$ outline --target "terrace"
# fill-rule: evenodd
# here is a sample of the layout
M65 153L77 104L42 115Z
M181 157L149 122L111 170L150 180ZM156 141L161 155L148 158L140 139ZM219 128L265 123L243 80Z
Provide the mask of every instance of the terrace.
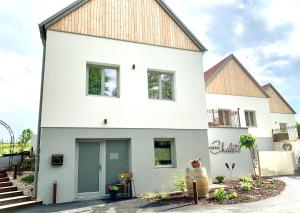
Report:
M238 108L236 111L221 109L216 110L214 109L210 109L206 112L208 112L208 121L209 127L232 127L237 128L241 127L240 115L240 111Z

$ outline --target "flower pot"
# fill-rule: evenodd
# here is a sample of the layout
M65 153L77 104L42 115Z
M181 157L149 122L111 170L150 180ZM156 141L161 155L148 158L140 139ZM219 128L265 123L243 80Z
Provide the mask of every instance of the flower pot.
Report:
M118 201L117 200L117 191L110 191L110 199L114 202Z
M195 168L200 168L201 167L201 163L199 161L197 162L192 162L192 167Z

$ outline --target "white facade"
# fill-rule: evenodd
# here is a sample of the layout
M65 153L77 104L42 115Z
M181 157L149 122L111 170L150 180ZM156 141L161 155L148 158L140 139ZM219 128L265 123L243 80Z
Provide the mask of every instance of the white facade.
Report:
M249 133L257 137L272 137L272 130L270 113L269 104L269 99L267 98L248 97L240 96L221 95L217 94L206 94L207 109L225 109L235 111L239 108L240 109L240 113L241 127L247 127L246 124L244 111L255 111L256 116L256 120L257 126L255 127L249 127Z
M241 150L240 152L231 150L227 151L225 150L231 148L231 145L234 146L239 144L239 138L241 134L248 134L248 128L208 128L208 135L210 147L209 153L210 151L211 171L211 176L213 180L216 177L221 175L226 177L226 179L230 179L230 171L226 168L225 163L227 163L231 168L233 163L235 166L232 172L232 177L237 178L240 176L250 175L253 173L253 169L251 161L251 158L249 150ZM224 146L217 150L211 148L216 145L215 141L220 141ZM225 151L221 151L223 147Z
M129 168L133 173L137 193L166 190L174 187L173 178L186 168L190 159L201 158L210 175L210 163L208 151L207 132L208 125L205 98L205 90L202 66L202 53L199 52L169 48L73 34L53 31L48 31L46 44L45 77L43 100L40 164L38 187L38 198L42 200L47 204L51 203L52 185L55 180L58 185L58 202L68 202L80 198L77 189L78 175L77 171L78 163L77 139L91 140L124 139L130 141ZM115 66L119 68L120 97L87 96L87 63ZM148 70L170 72L174 73L174 101L152 100L148 99ZM154 138L174 138L173 167L155 168ZM51 166L51 154L64 154L64 166ZM105 196L106 183L103 179L108 168L101 166L101 181L98 195ZM102 153L101 164L105 165L106 158L102 155L110 156L111 153ZM131 68L134 63L136 68ZM103 123L106 118L108 123Z
M205 95L202 65L202 53L198 52L161 47L93 37L52 31L48 31L47 36L45 70L45 77L42 122L42 127L80 127L99 128L156 128L179 129L207 129L207 117L205 103ZM86 91L87 85L86 67L87 63L110 65L119 67L120 79L120 98L95 96L88 96ZM147 70L154 69L174 73L175 83L175 101L149 100L148 93ZM103 124L103 119L108 119L108 125ZM136 70L132 69L132 64L136 64Z
M288 127L297 125L296 118L295 114L291 114L275 113L271 113L271 117L272 129L279 129L280 127L280 123L286 123Z

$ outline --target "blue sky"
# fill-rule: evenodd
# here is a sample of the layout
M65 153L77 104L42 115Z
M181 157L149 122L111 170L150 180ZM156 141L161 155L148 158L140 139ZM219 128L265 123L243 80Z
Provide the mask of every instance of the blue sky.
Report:
M300 80L300 0L294 0L239 0L164 0L208 49L204 57L204 69L207 69L229 54L234 53L256 79L262 84L271 82L281 93L294 108L298 112L300 112L300 96L297 91ZM0 0L0 57L1 61L0 78L0 119L5 121L11 125L17 137L23 128L31 128L36 132L37 124L42 54L42 47L37 24L74 1L72 0ZM0 139L9 137L6 132L0 127Z

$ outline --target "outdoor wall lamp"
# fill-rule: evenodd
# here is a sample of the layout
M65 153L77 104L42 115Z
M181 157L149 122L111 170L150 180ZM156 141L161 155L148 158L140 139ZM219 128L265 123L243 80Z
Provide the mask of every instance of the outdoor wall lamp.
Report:
M104 123L105 125L109 122L108 121L107 119L104 119Z
M134 69L135 71L136 66L134 63L132 66L133 71Z

